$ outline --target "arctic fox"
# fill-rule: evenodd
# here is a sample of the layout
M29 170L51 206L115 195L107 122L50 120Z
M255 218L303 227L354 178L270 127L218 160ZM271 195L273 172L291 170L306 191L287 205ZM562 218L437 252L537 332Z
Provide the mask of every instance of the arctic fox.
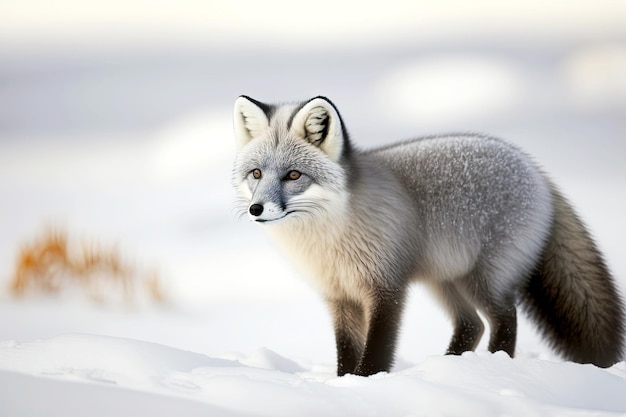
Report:
M507 142L492 137L468 134L424 137L365 151L353 146L336 105L321 95L299 104L269 105L241 95L234 104L234 127L237 152L232 181L240 194L240 210L262 226L314 276L333 316L337 354L337 374L369 375L391 369L403 307L410 282L424 282L450 314L454 329L447 353L456 354L475 349L485 328L477 312L481 312L490 323L489 352L502 350L513 357L516 343L516 306L519 302L554 349L567 360L607 367L621 360L624 344L624 313L618 290L594 242L567 200L527 155Z

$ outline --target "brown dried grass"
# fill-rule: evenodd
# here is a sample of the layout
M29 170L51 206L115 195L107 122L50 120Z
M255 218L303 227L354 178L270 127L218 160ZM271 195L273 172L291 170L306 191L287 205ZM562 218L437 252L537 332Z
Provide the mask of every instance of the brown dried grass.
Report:
M155 270L141 274L122 259L116 247L107 247L86 243L75 246L71 245L66 232L56 229L48 228L42 235L31 243L23 246L18 256L14 275L10 285L10 291L17 296L23 296L29 293L58 294L69 291L79 289L95 301L104 302L119 300L128 303L132 303L142 297L160 303L168 301L158 274Z

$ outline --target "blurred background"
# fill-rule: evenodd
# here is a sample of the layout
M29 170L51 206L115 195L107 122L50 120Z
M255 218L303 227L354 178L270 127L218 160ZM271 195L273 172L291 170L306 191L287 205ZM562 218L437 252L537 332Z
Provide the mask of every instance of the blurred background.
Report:
M477 131L505 138L527 150L564 189L596 237L623 288L626 279L626 3L617 1L425 2L390 0L383 2L319 0L315 2L267 1L24 0L0 3L0 339L31 339L71 332L89 332L146 339L210 353L265 346L322 361L333 362L332 336L324 307L305 279L277 250L257 226L235 219L229 169L234 156L231 128L232 103L243 93L265 102L298 101L322 94L328 96L339 108L354 141L363 148L430 133ZM10 293L25 250L44 240L49 229L67 234L68 253L89 246L119 258L137 276L157 277L165 303L137 293L131 303L119 308L105 288L96 305L69 290L53 297L33 291L16 298ZM440 353L447 342L448 330L426 342L412 334L448 325L443 313L423 314L433 306L419 288L415 289L400 350L410 356ZM305 343L315 335L322 343Z

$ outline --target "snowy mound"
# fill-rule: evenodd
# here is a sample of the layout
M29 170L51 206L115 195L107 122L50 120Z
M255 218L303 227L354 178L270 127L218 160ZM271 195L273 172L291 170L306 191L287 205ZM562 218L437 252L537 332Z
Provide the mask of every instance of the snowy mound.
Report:
M414 415L477 416L581 415L591 412L597 416L626 412L626 374L623 363L606 371L589 365L549 362L533 359L511 359L503 354L466 354L460 357L432 357L415 367L396 373L382 373L369 378L350 376L337 378L328 370L318 372L319 367L306 368L267 349L262 349L248 356L232 354L237 360L215 358L147 342L91 335L69 335L46 340L23 343L5 342L0 346L0 402L3 415L20 416L40 415L57 416L151 415L290 416Z

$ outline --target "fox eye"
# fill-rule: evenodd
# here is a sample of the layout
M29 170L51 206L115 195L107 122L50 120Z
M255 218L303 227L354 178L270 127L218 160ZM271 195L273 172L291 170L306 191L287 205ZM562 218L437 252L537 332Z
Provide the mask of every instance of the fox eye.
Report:
M299 171L293 170L288 172L287 177L290 180L296 180L300 178L301 174Z
M262 175L261 171L259 169L256 169L252 170L252 176L256 179L260 179Z

